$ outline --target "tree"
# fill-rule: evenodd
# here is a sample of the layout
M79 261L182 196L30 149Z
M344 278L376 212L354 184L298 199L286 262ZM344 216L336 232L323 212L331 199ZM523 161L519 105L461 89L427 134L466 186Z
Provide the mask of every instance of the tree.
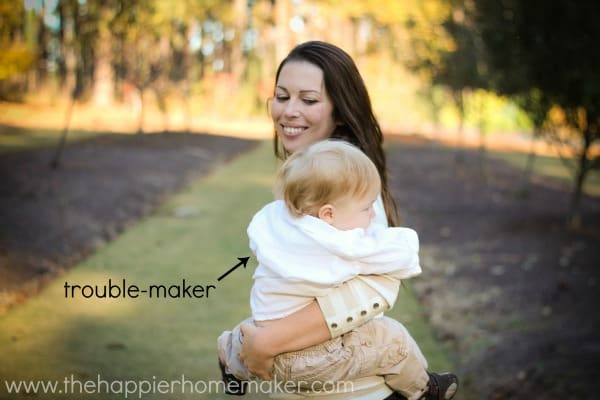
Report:
M35 55L35 50L32 42L28 43L24 40L23 33L23 26L25 22L23 19L24 11L22 3L18 2L14 5L12 0L0 0L0 38L0 76L0 99L4 100L19 99L19 93L24 93L25 73L34 65Z
M517 105L527 114L533 125L534 130L531 136L531 142L526 164L523 174L523 188L520 190L523 195L527 195L529 191L530 180L533 172L536 156L535 144L537 140L545 135L544 127L551 105L546 97L537 89L532 89L531 91L518 95L514 95L513 97Z
M113 1L107 0L105 1L97 1L92 3L97 7L95 11L97 17L96 24L97 34L95 42L94 73L94 79L93 100L96 105L104 106L112 103L114 98L114 74L113 65L114 53L112 48L113 42L113 34L111 29L111 25L115 16L117 8Z
M458 137L457 161L462 161L461 145L463 144L466 94L482 85L478 68L478 53L474 41L475 36L471 34L471 29L465 20L465 11L459 8L454 10L450 18L444 24L446 30L454 40L454 46L448 50L442 51L440 63L436 66L436 70L432 77L432 84L446 86L450 92L458 113L459 122L457 131Z
M538 93L543 108L551 104L559 117L550 119L550 129L546 130L546 136L559 145L561 149L567 145L572 149L576 164L574 170L574 183L568 215L568 225L575 228L581 225L581 206L582 188L589 171L600 166L598 156L592 156L591 148L600 138L600 80L598 74L600 70L600 53L595 50L600 39L600 26L597 22L597 5L592 2L573 2L566 0L547 2L540 0L507 0L500 2L493 0L475 1L475 16L482 39L487 49L487 61L495 88L499 93L517 96L527 96L532 93Z
M467 98L476 88L486 88L486 69L482 61L482 55L483 49L474 30L473 22L470 17L469 8L470 3L462 4L449 2L446 8L441 8L442 12L438 12L438 20L444 31L440 42L436 45L431 44L431 38L421 35L416 26L412 28L412 42L415 48L421 49L408 63L409 68L417 72L423 77L427 85L445 87L450 94L458 115L457 142L458 142L457 161L462 161L461 147L463 140ZM483 136L485 132L480 129L481 143L484 143Z
M169 66L171 59L171 49L169 40L171 32L171 20L163 15L156 13L155 2L147 1L129 2L127 7L120 10L115 16L111 25L111 31L115 41L115 57L119 78L131 84L135 89L139 98L138 123L137 133L143 133L146 104L145 92L150 88L154 89L160 109L166 116L165 84L158 82L168 80Z

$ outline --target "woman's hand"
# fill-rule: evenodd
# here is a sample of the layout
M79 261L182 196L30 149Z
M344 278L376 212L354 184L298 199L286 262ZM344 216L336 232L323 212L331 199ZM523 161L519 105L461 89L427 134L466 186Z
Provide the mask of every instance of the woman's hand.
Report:
M274 362L274 357L282 353L300 350L323 342L330 339L330 334L318 304L316 300L302 309L281 319L271 320L265 326L257 326L251 323L242 325L241 330L243 337L242 350L239 357L250 373L264 380L270 380Z
M263 380L272 380L272 375L271 377L274 361L274 355L265 352L269 346L261 343L261 337L260 333L266 328L261 328L252 323L247 323L241 326L241 330L243 337L242 350L239 357L251 374L258 377Z

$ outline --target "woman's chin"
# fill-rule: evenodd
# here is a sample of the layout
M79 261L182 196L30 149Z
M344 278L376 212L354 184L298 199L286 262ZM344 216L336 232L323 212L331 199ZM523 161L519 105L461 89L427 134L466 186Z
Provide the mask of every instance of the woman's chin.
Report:
M309 145L305 139L304 133L293 135L279 135L283 145L287 152L291 153Z
M307 147L322 140L329 138L324 135L320 135L319 132L313 131L305 130L300 133L296 134L288 134L280 132L279 137L283 146L287 152L292 153L296 151Z

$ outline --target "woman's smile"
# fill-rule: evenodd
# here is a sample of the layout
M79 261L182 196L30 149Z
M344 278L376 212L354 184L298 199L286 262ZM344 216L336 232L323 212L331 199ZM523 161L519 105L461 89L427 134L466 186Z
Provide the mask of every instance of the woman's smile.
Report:
M287 136L297 136L304 132L306 129L306 127L297 127L286 125L281 125L283 133Z

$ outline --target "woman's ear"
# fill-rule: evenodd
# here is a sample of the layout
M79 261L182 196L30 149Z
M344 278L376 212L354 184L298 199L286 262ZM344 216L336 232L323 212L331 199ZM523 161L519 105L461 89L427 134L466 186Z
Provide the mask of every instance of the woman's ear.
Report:
M323 220L329 224L333 224L335 210L332 204L326 204L319 208L318 213L317 215L319 219Z

